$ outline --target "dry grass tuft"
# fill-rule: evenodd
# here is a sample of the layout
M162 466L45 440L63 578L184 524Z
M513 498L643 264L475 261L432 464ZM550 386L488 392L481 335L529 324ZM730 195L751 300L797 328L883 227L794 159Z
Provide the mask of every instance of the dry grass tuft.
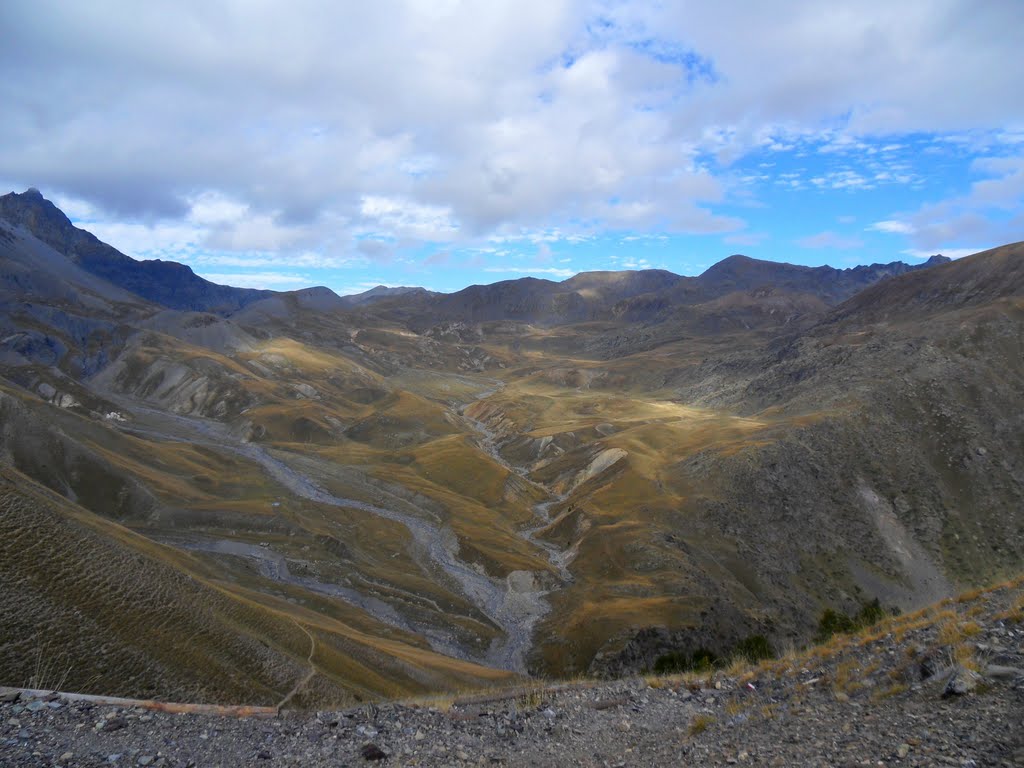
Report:
M952 647L950 651L950 655L953 662L967 669L975 671L980 671L981 665L976 655L976 650L972 643L962 642Z
M981 626L976 622L970 621L961 625L961 632L966 637L974 637L978 635L983 631Z
M898 682L887 687L881 688L876 688L871 695L872 702L879 702L893 697L905 692L909 689L906 683Z
M749 709L752 703L738 698L732 698L726 703L725 708L726 713L731 716L735 716Z
M834 672L833 679L833 690L838 692L849 693L853 690L854 686L853 676L856 671L858 671L858 663L856 659L849 659L838 664Z
M696 736L705 731L716 720L712 716L705 714L697 714L692 721L688 729L688 735L692 737Z
M988 593L993 590L987 588L979 588L962 593L956 597L956 603L962 603L971 602ZM993 589L998 589L998 586Z

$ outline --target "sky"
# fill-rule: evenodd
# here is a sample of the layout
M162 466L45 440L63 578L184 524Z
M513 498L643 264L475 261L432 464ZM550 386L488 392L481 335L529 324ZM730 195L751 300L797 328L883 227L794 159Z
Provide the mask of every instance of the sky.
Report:
M80 226L137 259L175 259L216 283L286 290L324 284L344 295L384 285L418 285L441 291L530 275L559 281L581 271L656 268L694 275L732 253L808 265L916 261L938 252L956 257L1024 238L1024 60L1020 50L1024 3L1019 0L830 0L633 2L556 0L323 0L214 0L141 3L124 0L5 0L0 7L0 191L38 188Z

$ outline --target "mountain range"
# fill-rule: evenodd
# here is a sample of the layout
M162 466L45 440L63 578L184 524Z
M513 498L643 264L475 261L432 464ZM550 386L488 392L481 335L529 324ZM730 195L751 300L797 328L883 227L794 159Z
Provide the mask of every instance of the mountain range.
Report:
M653 667L664 658L705 648L722 655L753 636L780 647L810 638L824 609L853 612L865 601L905 610L1016 570L1024 559L1024 243L1008 245L952 262L809 268L731 255L695 278L660 270L584 273L561 282L522 278L447 294L382 286L349 298L322 287L279 293L215 285L177 263L133 260L74 225L36 190L0 197L0 579L0 684L26 684L44 655L72 688L105 694L316 707L390 696L502 683L524 676L614 675Z

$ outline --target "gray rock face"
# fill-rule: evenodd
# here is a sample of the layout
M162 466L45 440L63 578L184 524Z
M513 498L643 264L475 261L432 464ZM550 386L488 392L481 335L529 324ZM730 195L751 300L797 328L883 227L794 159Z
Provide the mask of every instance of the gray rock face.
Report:
M946 698L957 696L964 696L974 691L977 687L980 677L977 673L972 670L957 666L953 670L946 684L942 696Z

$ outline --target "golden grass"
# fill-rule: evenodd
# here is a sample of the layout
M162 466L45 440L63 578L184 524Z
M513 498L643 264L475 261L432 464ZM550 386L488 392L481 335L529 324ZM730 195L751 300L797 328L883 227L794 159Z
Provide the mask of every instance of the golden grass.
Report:
M904 683L894 683L885 687L880 687L873 690L871 696L871 701L877 703L896 696L906 692L910 688Z
M939 625L937 639L940 644L946 646L953 645L959 642L963 636L963 632L958 618L944 621Z
M688 736L694 737L706 731L716 720L713 716L705 714L698 714L692 719L688 728Z
M838 664L833 673L832 687L835 691L849 694L854 690L855 684L855 673L859 672L859 662L855 659L849 659Z
M978 635L983 631L981 626L972 620L961 625L961 632L964 637L974 637Z
M318 639L314 663L340 704L346 691L367 698L391 697L419 691L512 682L515 675L446 657L398 638L399 634L372 621L364 630L272 595L211 578L213 573L201 560L181 551L161 545L57 497L9 469L3 475L15 482L22 498L33 499L35 524L53 527L32 554L37 566L48 567L50 584L100 627L110 610L116 610L107 646L117 652L122 644L146 643L146 657L158 658L171 675L203 674L205 696L222 701L275 703L303 669L310 650L309 639L293 622L299 622ZM79 665L68 678L77 689L86 684L80 674L98 663L86 652L81 652ZM98 692L122 695L143 693L117 687L116 670L99 682ZM24 505L7 508L0 518L25 530L35 530L20 522ZM110 572L88 568L72 558L100 557ZM271 653L282 672L262 672L259 663ZM267 653L239 655L253 641L268 649ZM15 567L15 549L2 556L8 566ZM143 677L143 670L127 666L126 674ZM222 675L224 661L234 664L229 676ZM64 585L64 572L74 576L72 588ZM17 548L17 539L9 536L4 543ZM106 583L116 570L116 582ZM185 643L178 633L190 636ZM291 663L297 672L286 672ZM70 536L63 531L80 530Z
M730 716L733 717L746 711L754 705L754 702L750 700L746 700L735 698L733 698L726 702L725 709L726 713Z

